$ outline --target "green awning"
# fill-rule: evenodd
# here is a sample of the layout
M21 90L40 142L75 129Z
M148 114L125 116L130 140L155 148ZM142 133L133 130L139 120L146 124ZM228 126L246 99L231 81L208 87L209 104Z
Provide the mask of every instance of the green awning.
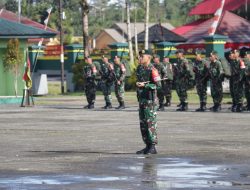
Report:
M44 30L43 30L29 26L15 22L14 22L0 18L0 38L20 38L24 39L37 38L51 38L57 35L56 33L51 32Z

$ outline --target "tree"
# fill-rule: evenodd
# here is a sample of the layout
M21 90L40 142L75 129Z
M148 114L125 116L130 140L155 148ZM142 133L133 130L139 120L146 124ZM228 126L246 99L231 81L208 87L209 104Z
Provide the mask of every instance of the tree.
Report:
M126 6L127 18L127 22L128 38L129 52L130 60L130 64L132 70L134 65L134 62L133 49L132 42L131 38L132 38L131 32L130 17L130 4L129 0L126 0Z
M149 23L148 24L149 20L149 0L145 0L145 32L144 47L147 51L148 49L148 43L149 29L149 25L148 27Z
M7 10L14 12L17 12L18 10L18 4L16 0L8 0L5 4L6 11Z
M88 17L89 9L89 5L87 1L88 0L82 0L80 4L81 4L82 10L82 23L83 35L83 39L84 53L84 57L89 56L89 42L88 25Z
M23 54L20 50L19 44L19 40L17 39L10 39L8 42L7 46L6 53L3 58L3 65L6 72L9 72L13 74L15 79L14 80L14 86L15 94L17 97L17 91L18 85L17 87L18 78L20 74L20 68L24 61L23 60Z

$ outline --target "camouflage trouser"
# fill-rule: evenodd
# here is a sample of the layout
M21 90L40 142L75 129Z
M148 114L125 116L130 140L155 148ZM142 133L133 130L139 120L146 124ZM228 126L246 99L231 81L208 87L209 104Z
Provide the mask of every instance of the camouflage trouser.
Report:
M211 79L211 95L213 99L214 104L221 104L223 96L223 92L222 81L219 79L215 80L214 78L212 81Z
M188 81L183 80L179 80L177 81L176 82L176 91L179 98L180 102L186 102L187 104L187 100L188 96L187 94L188 86Z
M199 97L200 102L202 102L206 103L207 101L207 80L202 81L198 80L196 80L196 87L197 93Z
M173 82L170 80L166 80L165 82L164 80L163 86L163 90L164 96L165 96L167 100L171 100L172 96L172 86Z
M91 105L89 104L93 104L95 103L96 95L96 84L92 82L87 82L85 86L85 92L88 104Z
M162 87L158 89L157 90L157 96L159 101L159 105L163 104L164 102L164 95Z
M246 76L245 87L245 96L248 104L250 107L250 76L248 76L247 78Z
M243 103L244 91L243 93L244 89L244 84L242 80L241 81L240 76L231 76L230 81L230 91L232 99L232 101L234 105L241 104Z
M158 143L157 134L157 129L156 110L156 104L150 101L142 101L141 99L139 106L139 111L140 127L142 138L145 144L156 144Z
M112 100L111 92L112 84L112 83L104 81L102 81L102 90L106 104L111 104Z
M120 85L116 84L115 85L115 91L116 97L119 103L120 102L124 102L124 92L125 92L124 88L124 84L123 81Z

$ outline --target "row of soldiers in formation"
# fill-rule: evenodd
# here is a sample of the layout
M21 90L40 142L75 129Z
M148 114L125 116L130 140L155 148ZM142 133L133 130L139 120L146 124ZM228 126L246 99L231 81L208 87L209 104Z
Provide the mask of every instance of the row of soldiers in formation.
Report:
M231 112L240 112L244 110L250 111L250 52L245 52L244 58L240 58L238 50L231 51L229 55L228 62L229 72L225 70L222 63L226 60L219 59L217 51L212 51L210 54L209 60L202 58L201 52L196 52L196 58L193 63L185 58L183 50L176 50L176 56L177 58L176 63L170 63L168 57L164 57L161 63L159 55L153 55L153 65L157 70L160 76L161 86L157 88L157 95L159 103L158 111L163 111L165 106L167 107L171 105L172 91L174 84L180 101L177 111L184 111L188 110L188 95L187 91L190 85L190 81L195 81L197 92L200 102L200 107L195 111L205 111L207 102L207 91L208 81L210 81L211 93L214 105L209 109L216 112L220 110L223 96L223 90L222 83L225 77L229 77L230 83L230 91L232 99L232 103ZM99 71L101 78L101 85L106 105L102 108L107 109L112 108L112 101L111 90L114 83L114 86L116 97L119 103L118 109L125 109L124 96L124 88L126 73L126 69L119 56L114 56L114 64L110 63L107 57L103 56ZM92 109L94 107L96 92L96 78L97 70L90 57L86 57L85 62L88 64L84 67L85 87L85 91L88 104L85 108ZM139 64L136 70L137 81L143 81L140 77L140 73L143 67L141 63L143 57L139 56L138 61ZM243 107L244 93L247 101L246 107ZM139 102L140 90L137 87L137 96Z
M162 64L158 55L153 55L153 65L159 72L161 79L161 88L156 89L159 102L159 106L158 110L163 111L165 106L170 106L171 102L171 97L173 81L180 101L179 107L176 111L184 111L188 110L188 96L187 91L190 85L191 81L195 81L197 92L200 102L200 107L195 111L200 111L202 112L206 110L207 98L207 90L208 82L210 82L211 92L211 97L212 95L214 105L209 110L216 112L221 110L221 105L223 97L223 88L222 83L226 77L229 78L230 84L230 91L232 99L232 103L231 112L240 112L244 110L250 111L250 52L245 52L244 58L240 58L240 52L236 50L231 51L227 62L225 59L220 59L216 51L211 51L209 59L202 58L201 52L196 52L196 58L193 63L185 58L183 50L177 50L176 55L177 59L175 64L171 64L168 57L164 57ZM144 67L140 64L136 70L138 81L141 81L140 77L140 70ZM248 104L243 108L244 93ZM164 95L166 99L166 103L164 105Z

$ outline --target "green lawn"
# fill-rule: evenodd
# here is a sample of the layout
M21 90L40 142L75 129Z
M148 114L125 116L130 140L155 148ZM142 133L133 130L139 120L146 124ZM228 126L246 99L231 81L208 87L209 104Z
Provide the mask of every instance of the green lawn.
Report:
M52 97L59 96L57 97L68 96L81 96L85 93L84 92L80 92L66 93L62 95L61 92L60 82L49 82L48 88L49 92L49 94L44 98L48 97ZM194 104L199 104L199 99L195 89L193 90L189 90L188 93L188 97L189 103ZM125 97L127 101L136 101L136 94L134 91L130 91L125 93ZM175 103L179 103L179 99L174 89L172 95L172 102ZM231 96L228 94L224 94L223 101L223 103L231 103ZM211 96L208 96L208 103L212 103L212 99ZM97 94L97 96L102 95L102 92L98 91ZM113 91L113 94L111 95L115 96Z

